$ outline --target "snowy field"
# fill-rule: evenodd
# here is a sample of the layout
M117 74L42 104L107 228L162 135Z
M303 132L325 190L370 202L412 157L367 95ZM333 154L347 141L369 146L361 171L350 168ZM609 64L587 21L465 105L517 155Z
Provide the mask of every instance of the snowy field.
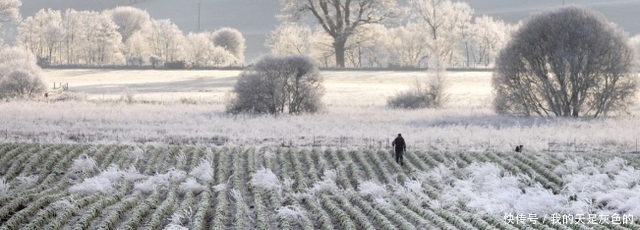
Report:
M0 229L582 229L640 229L640 159L636 153L640 122L635 118L640 112L635 106L629 116L593 120L577 119L516 118L497 115L490 110L491 93L489 72L453 72L449 74L451 101L446 108L408 111L387 109L385 103L388 97L408 88L412 82L427 75L422 72L325 71L325 110L320 114L296 116L231 116L223 113L225 95L235 82L238 71L168 71L46 70L45 81L69 83L69 90L75 94L85 94L77 101L0 102ZM399 131L409 143L403 166L396 164L386 146ZM512 149L517 144L524 144L524 153L513 154ZM129 95L133 103L120 100Z
M403 133L409 143L409 148L482 151L487 150L509 151L517 144L523 144L527 150L626 152L636 151L637 140L640 136L640 121L634 117L639 113L639 107L633 107L630 116L593 120L571 119L521 118L498 116L491 109L490 72L453 72L449 74L451 100L447 107L439 110L429 109L409 111L385 108L386 99L398 92L408 89L413 81L426 78L424 72L325 71L325 109L321 114L296 116L231 116L224 113L225 96L234 84L238 71L167 71L49 70L45 72L46 81L53 87L53 82L69 83L69 91L87 95L87 100L58 102L0 102L0 140L56 143L65 142L118 143L185 143L269 145L360 147L384 146L398 133ZM130 104L119 101L127 92L136 102Z

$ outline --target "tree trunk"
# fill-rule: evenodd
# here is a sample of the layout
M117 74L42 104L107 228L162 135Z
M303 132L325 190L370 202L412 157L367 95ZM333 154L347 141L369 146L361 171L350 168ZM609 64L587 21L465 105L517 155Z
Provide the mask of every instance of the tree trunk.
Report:
M334 40L335 40L333 44L334 45L336 60L336 66L344 68L345 66L345 53L346 39L334 38Z

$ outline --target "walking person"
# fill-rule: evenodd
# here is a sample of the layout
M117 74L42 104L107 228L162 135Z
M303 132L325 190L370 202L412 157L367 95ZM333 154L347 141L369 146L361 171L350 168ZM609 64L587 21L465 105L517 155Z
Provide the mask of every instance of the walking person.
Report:
M401 135L402 134L398 134L398 135L394 140L391 145L395 147L395 158L397 163L402 165L403 167L403 154L406 150L406 146L405 141Z

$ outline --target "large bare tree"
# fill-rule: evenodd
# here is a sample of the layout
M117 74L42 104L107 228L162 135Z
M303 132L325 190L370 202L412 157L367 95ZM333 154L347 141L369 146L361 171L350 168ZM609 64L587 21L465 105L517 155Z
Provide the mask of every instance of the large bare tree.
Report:
M519 115L531 115L567 117L591 116L596 117L610 112L623 110L634 101L637 88L636 75L632 70L634 57L633 50L628 44L628 39L624 32L611 24L600 14L584 8L571 6L536 15L527 21L514 35L513 39L500 54L497 61L492 82L496 95L494 106L498 112Z
M399 12L396 4L397 0L279 0L282 7L281 20L298 21L304 20L305 16L312 15L315 20L323 29L327 33L333 38L333 46L335 53L336 65L340 67L345 67L345 48L348 38L354 34L356 28L366 24L384 23L390 19L397 17Z

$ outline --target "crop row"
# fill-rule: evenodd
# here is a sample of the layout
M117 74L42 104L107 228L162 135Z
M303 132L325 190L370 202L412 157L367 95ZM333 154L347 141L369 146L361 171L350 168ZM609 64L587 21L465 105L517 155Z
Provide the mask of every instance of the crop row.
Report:
M564 184L561 176L554 172L554 168L563 163L566 158L528 153L519 153L419 152L405 153L404 165L397 164L392 154L385 150L370 150L263 148L180 146L130 146L118 145L2 143L0 147L0 172L9 189L8 193L0 196L0 229L161 229L170 224L178 224L191 229L229 228L248 229L510 229L562 229L562 226L545 223L538 226L506 223L501 216L481 214L462 205L444 206L434 205L450 182L438 184L423 176L443 166L451 170L455 179L466 179L462 169L476 162L492 162L510 174L526 174L553 192L559 192ZM123 171L130 168L140 170L141 178L132 181L119 178L109 179L116 190L109 193L74 194L68 189L98 175L111 167L116 167ZM280 188L267 189L248 183L263 166L276 175ZM159 180L166 172L182 172L185 179L170 178L170 185L160 184L145 192L135 186L147 179ZM78 159L90 159L95 161L95 167L90 170L72 171ZM582 226L585 227L631 229L640 226L637 222L619 226ZM205 163L210 163L212 177L197 177ZM182 183L189 179L203 188L192 190L183 188ZM585 154L584 158L606 162L607 157ZM638 159L623 155L617 155L633 164L638 164ZM365 189L378 189L374 194ZM69 205L60 212L61 204Z

